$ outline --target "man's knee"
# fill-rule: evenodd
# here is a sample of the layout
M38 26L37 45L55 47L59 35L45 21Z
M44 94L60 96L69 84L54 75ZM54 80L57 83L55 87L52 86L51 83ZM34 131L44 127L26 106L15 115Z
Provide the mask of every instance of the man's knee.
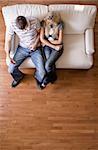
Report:
M46 75L46 73L45 69L41 69L40 71L39 69L39 73L42 78Z
M11 75L14 71L16 66L14 64L10 64L8 67L8 71Z
M47 61L45 65L45 68L47 72L50 72L51 70L51 63Z
M43 77L45 76L46 72L44 66L40 66L40 65L36 68L39 73L40 76Z

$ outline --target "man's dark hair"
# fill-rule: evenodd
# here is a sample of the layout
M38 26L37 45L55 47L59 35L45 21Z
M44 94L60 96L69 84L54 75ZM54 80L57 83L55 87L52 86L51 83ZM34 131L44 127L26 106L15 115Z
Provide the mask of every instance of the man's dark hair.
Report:
M18 16L16 19L16 24L18 28L23 30L23 28L24 30L27 24L27 21L25 17L23 16Z

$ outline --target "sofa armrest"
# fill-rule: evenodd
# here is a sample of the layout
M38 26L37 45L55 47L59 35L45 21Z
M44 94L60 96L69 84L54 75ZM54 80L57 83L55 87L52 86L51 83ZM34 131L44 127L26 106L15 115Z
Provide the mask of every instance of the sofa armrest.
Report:
M85 32L85 48L86 54L90 55L94 53L95 52L94 47L94 34L93 29L87 29Z

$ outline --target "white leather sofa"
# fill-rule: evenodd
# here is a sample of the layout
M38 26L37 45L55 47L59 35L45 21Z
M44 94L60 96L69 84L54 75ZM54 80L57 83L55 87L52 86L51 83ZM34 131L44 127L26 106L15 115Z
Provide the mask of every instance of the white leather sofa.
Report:
M57 66L57 68L61 68L84 69L89 69L93 64L94 43L93 29L94 27L96 14L97 10L96 6L92 5L78 5L64 4L52 5L46 6L48 5L28 4L16 4L18 5L7 6L2 8L2 12L3 14L6 27L6 31L7 33L7 28L13 19L20 15L27 16L33 16L39 18L40 20L44 19L42 18L47 15L48 11L59 11L63 20L65 24L64 33L64 51L62 55L59 59L56 64ZM16 35L13 36L13 37L11 49L11 55L12 57L14 53L18 43L18 39ZM34 68L34 65L29 57L23 63L21 66L21 67L28 68ZM7 65L9 65L8 63L7 61Z

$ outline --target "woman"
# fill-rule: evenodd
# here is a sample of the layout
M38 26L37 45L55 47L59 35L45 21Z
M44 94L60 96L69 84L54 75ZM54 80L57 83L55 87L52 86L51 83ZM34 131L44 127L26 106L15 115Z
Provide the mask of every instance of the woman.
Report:
M44 53L45 57L45 67L47 74L42 83L43 88L44 87L50 82L52 83L57 80L56 70L55 65L55 63L61 55L63 51L63 24L61 20L60 14L56 12L49 12L47 16L46 16L42 22L42 25L40 35L40 39L42 43Z

